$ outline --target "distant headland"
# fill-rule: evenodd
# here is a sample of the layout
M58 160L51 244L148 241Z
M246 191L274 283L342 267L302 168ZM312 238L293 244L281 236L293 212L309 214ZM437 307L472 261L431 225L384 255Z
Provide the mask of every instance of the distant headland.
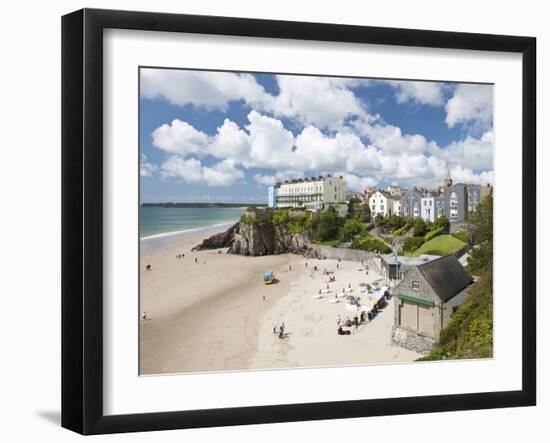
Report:
M211 202L182 202L178 203L172 202L161 202L159 203L142 203L140 207L152 207L175 208L229 208L252 207L266 207L266 204L258 203L233 203Z

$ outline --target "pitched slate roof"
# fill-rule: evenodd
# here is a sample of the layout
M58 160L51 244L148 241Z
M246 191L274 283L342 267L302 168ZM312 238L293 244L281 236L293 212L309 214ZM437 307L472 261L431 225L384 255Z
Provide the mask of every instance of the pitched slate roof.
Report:
M472 282L472 277L468 274L455 256L451 255L420 265L417 267L428 283L443 302L447 301L456 295Z
M381 189L377 190L377 192L378 192L384 196L385 197L389 199L392 199L392 197L390 193L384 190L379 190Z

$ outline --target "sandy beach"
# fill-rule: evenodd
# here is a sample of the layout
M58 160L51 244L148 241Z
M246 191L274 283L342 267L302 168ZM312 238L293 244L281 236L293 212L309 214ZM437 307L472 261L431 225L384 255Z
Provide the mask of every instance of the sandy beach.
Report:
M376 281L379 277L371 270L367 276L360 263L330 260L314 260L290 254L255 257L248 257L226 254L224 250L192 252L191 248L201 242L208 235L197 233L181 237L175 236L153 247L149 244L142 248L140 305L141 315L147 312L147 320L140 320L140 374L148 374L349 365L412 361L421 355L392 345L390 341L391 328L393 324L393 300L373 321L351 328L352 335L342 336L337 335L337 316L354 318L355 313L346 309L343 301L332 304L327 300L350 285L353 290L352 295L359 295L359 283ZM324 268L334 271L337 281L329 284L331 292L320 299L311 298L321 289L325 289L327 276L322 274ZM262 275L264 271L273 271L278 281L272 285L264 285ZM272 330L285 322L287 338L281 340ZM184 258L176 258L180 254L185 254Z

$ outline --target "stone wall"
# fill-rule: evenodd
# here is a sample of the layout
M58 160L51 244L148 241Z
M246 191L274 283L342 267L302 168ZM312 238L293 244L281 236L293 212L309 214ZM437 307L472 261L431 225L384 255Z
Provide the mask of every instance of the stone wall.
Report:
M314 258L321 258L361 262L362 260L367 263L369 267L373 268L377 272L381 273L381 258L374 252L352 249L318 245L310 243L308 255Z
M393 343L410 350L426 355L433 349L436 343L434 339L429 337L424 336L408 329L401 328L395 325L392 329L392 335L391 339Z

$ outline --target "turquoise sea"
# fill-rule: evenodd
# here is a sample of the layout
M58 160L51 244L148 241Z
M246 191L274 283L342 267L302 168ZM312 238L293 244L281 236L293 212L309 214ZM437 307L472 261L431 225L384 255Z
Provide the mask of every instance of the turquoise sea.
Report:
M153 207L140 207L140 221L139 225L140 233L140 238L155 236L163 234L179 232L197 228L210 227L227 223L236 222L245 210L245 208L175 208Z

